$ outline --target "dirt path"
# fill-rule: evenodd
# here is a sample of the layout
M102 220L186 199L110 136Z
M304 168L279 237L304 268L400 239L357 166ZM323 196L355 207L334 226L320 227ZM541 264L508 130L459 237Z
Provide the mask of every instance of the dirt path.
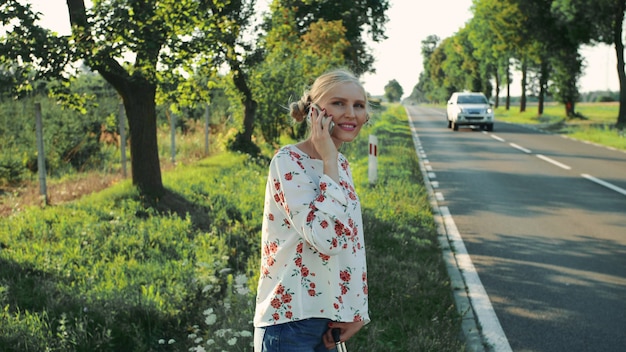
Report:
M105 175L93 173L77 179L70 180L63 182L55 182L47 185L48 205L56 205L77 199L85 195L102 190L112 185L122 179L121 175ZM0 218L6 217L22 210L28 207L42 205L38 182L30 182L25 185L14 188L0 188Z

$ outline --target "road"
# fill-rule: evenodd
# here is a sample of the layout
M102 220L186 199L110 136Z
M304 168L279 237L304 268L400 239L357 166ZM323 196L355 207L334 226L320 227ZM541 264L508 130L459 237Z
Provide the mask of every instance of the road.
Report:
M424 152L420 157L428 169L428 178L435 192L438 207L448 210L497 317L495 326L500 327L511 350L529 352L626 351L626 153L542 132L525 127L496 121L493 133L463 128L456 132L446 128L445 110L415 106L406 106L411 124ZM483 326L493 326L482 321Z

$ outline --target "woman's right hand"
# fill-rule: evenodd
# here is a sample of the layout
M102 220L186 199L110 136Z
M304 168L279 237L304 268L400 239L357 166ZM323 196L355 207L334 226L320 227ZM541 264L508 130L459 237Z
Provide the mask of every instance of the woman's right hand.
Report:
M336 146L330 135L329 131L332 120L332 116L326 116L324 108L318 115L318 109L312 109L311 118L311 142L317 153L318 153L324 164L324 173L331 177L337 182L339 182L339 176L337 163L338 155L338 151Z

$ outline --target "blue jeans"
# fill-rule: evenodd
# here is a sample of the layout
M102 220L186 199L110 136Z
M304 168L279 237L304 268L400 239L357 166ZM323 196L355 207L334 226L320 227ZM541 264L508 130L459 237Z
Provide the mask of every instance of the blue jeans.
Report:
M303 320L275 325L259 328L255 328L254 341L254 352L328 352L322 340L322 336L328 329L328 324L331 320L318 318L312 318Z

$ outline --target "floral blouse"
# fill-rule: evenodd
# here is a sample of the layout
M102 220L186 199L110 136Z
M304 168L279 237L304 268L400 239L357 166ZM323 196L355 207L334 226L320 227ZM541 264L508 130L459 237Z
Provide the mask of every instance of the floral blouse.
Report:
M262 230L262 247L261 270L257 293L254 326L260 327L311 318L325 318L335 321L347 322L360 321L369 322L367 273L361 210L359 199L356 195L348 162L341 153L338 158L340 179L339 184L323 173L323 162L310 157L291 144L280 149L271 161L266 189Z

